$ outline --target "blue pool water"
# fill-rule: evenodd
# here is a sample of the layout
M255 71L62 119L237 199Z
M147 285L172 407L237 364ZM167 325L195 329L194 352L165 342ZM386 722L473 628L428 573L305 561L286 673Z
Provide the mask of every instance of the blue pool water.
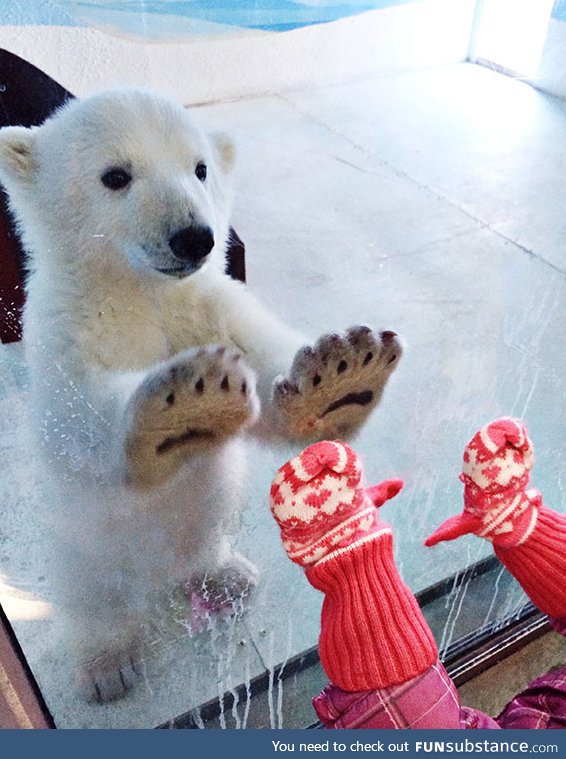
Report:
M553 10L552 14L553 18L558 19L556 20L566 21L566 0L556 0Z
M309 2L286 0L188 0L119 0L115 2L100 3L99 7L106 7L118 10L138 11L148 14L157 13L174 15L227 25L275 31L284 31L316 23L328 22L374 9L399 4L399 0L352 0Z
M99 26L105 14L114 26L121 12L131 18L133 14L149 18L159 15L170 16L233 27L241 27L260 30L285 31L314 24L329 22L371 10L410 3L415 0L97 0L18 0L18 2L2 4L0 8L0 24L21 25L25 24Z

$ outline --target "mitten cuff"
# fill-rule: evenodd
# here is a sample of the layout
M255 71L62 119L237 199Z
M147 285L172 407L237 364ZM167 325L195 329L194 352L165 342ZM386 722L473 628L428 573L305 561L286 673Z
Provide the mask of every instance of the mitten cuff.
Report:
M437 660L437 649L433 636L412 593L402 581L395 565L391 529L384 524L381 529L344 548L334 551L318 563L305 571L310 583L325 594L322 612L319 650L322 664L329 678L343 690L352 691L386 687L406 681L423 672Z
M542 505L538 510L538 517L532 530L524 542L511 546L494 545L495 554L519 582L529 597L540 610L554 618L566 618L566 515L560 514Z

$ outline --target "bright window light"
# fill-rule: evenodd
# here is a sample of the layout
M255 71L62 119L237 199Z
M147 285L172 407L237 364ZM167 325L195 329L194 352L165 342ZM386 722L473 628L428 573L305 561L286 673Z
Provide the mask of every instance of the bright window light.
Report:
M529 79L536 75L539 65L550 19L554 0L481 0L479 9L474 48L471 57L478 62L487 62L516 75Z

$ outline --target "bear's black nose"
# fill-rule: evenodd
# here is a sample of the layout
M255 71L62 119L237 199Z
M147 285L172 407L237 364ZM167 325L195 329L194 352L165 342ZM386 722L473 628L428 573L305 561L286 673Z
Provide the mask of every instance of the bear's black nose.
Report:
M181 229L176 233L167 241L175 257L184 262L199 262L209 254L214 245L214 238L212 230L207 226L192 226Z

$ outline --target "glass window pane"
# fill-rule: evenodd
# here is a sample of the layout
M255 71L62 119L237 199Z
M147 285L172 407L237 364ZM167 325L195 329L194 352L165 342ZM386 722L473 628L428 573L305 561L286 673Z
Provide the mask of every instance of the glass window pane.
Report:
M247 289L308 341L359 323L400 334L406 349L379 405L352 443L365 461L367 484L401 476L406 487L381 515L394 526L397 565L407 585L422 597L441 652L475 628L519 615L527 600L518 585L492 564L481 585L474 583L492 555L490 544L471 536L427 550L422 541L445 519L462 509L461 462L463 447L475 430L497 415L523 416L535 442L537 462L533 479L549 506L562 510L563 409L561 405L563 284L563 104L518 82L466 62L474 2L290 3L254 4L254 18L244 4L201 4L156 4L61 3L25 4L1 18L0 45L7 47L16 25L18 44L11 48L81 98L104 85L148 85L190 106L206 134L227 133L236 145L235 193L230 223L246 245ZM309 703L325 679L315 662L322 598L286 556L268 504L273 473L304 444L252 433L217 460L218 450L191 453L182 509L171 495L177 470L162 477L156 464L210 429L164 425L153 455L135 465L139 488L124 484L118 462L156 428L146 406L134 405L122 414L114 373L119 363L103 353L108 329L123 337L124 352L142 346L120 388L138 387L147 370L187 347L229 340L231 322L220 335L208 324L190 328L191 314L163 340L152 315L135 334L116 322L89 345L105 372L86 390L57 358L64 342L49 347L42 387L49 385L49 402L35 418L29 364L18 341L0 346L0 417L2 532L0 540L0 596L58 727L154 727L184 715L190 725L300 727L315 719ZM146 156L139 162L101 149L102 168L81 167L65 197L68 209L81 198L101 254L93 268L104 267L109 223L118 237L133 218L145 230L154 205L136 205L136 181L166 153L170 160L173 129L148 148L149 119L131 126ZM258 570L257 586L243 594L239 576L226 594L212 571L225 536ZM139 680L125 698L89 704L77 695L78 666L69 641L77 639L81 657L99 658L96 639L109 642L108 676L86 681L87 695L102 700ZM143 268L144 254L183 257L186 228L175 221L161 243L120 243L125 266ZM135 323L135 287L112 277L99 299ZM191 155L191 175L175 187L190 186L190 204L207 185L206 162ZM173 160L156 169L154 199L161 203L181 168ZM105 481L82 477L91 444L104 460ZM49 166L54 182L70 174L65 144ZM160 415L177 405L180 390L168 374ZM58 302L47 300L48 332L60 329ZM254 327L272 351L268 322L258 318ZM200 398L213 370L194 380L192 392ZM216 311L237 321L246 314L224 303ZM184 261L182 286L202 282ZM6 295L3 319L14 320L16 302ZM99 406L108 380L116 406ZM281 345L279 371L288 372L292 361ZM50 456L39 467L37 450L42 437ZM306 681L293 676L302 658L309 667ZM147 398L166 381L162 375L147 385ZM84 318L104 322L106 304ZM99 278L91 277L84 298L99 288ZM206 247L209 234L202 222L198 245ZM143 302L147 314L162 283ZM133 417L143 432L127 437ZM96 141L101 145L111 128L109 119ZM236 560L240 575L256 571ZM54 184L43 199L50 209ZM425 595L440 583L440 596ZM347 392L365 390L354 381Z

